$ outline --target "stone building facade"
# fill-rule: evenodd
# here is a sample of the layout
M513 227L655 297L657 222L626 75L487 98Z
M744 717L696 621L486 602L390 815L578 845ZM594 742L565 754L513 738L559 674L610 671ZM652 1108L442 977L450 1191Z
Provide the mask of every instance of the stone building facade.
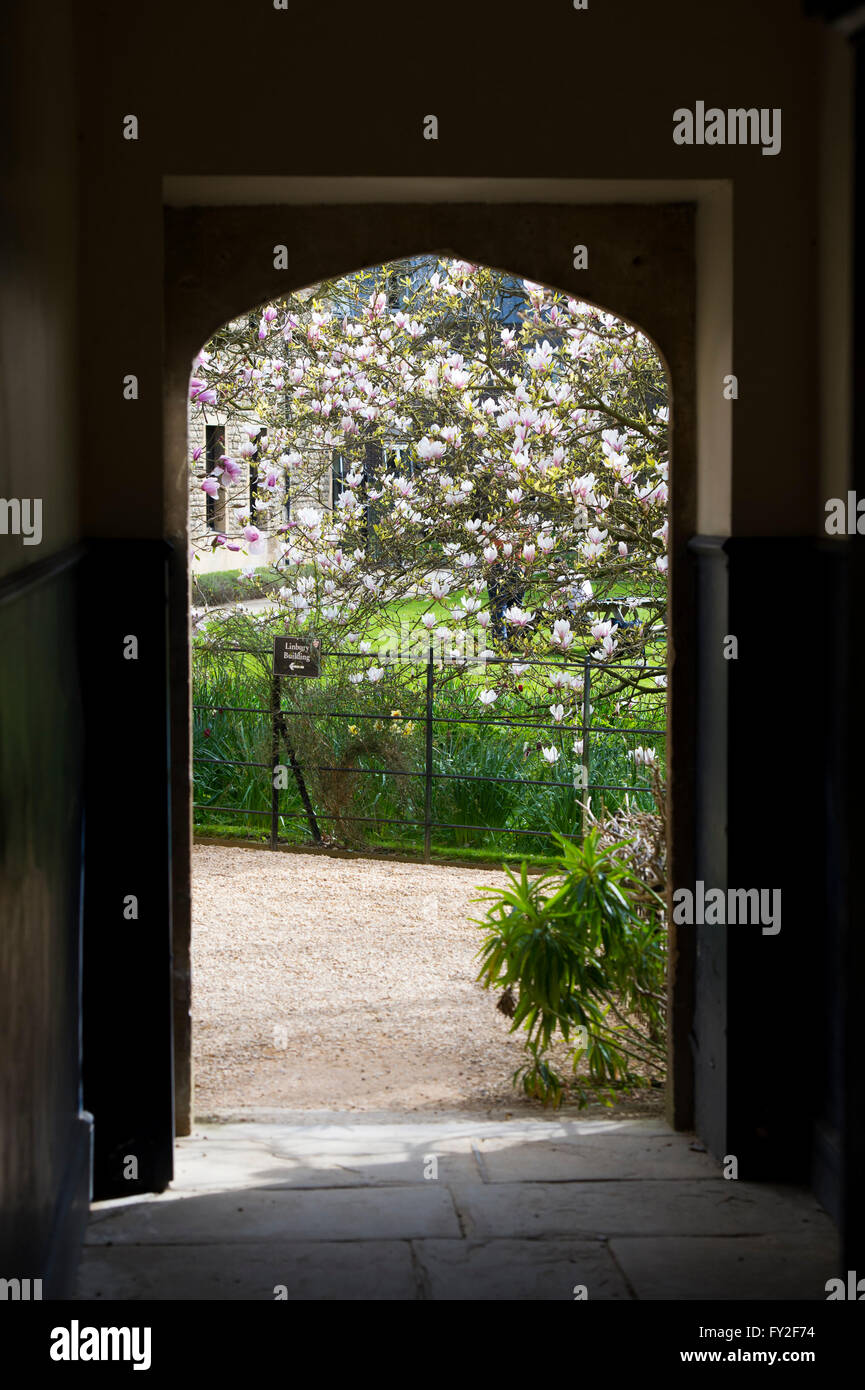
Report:
M202 571L263 565L274 561L281 547L277 530L291 520L292 512L306 505L329 511L340 491L341 464L338 456L331 457L330 449L304 450L308 468L295 471L286 480L285 490L273 496L267 509L261 507L262 495L257 492L258 468L264 457L258 447L250 457L241 451L251 443L248 429L258 426L262 440L268 427L250 416L232 415L191 404L188 415L189 451L201 450L199 461L190 479L190 537L197 556L196 567ZM223 454L233 458L242 471L230 492L221 487L218 496L210 497L199 485L205 475L211 473ZM243 539L243 526L236 516L242 508L249 512L263 539L250 544ZM242 543L243 553L224 545L211 549L212 537L220 533L226 536L230 545Z

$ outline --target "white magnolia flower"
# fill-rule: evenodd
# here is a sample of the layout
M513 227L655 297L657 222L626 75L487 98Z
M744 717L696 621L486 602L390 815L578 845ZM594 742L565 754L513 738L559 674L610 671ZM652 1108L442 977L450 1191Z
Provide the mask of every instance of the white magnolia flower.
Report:
M498 693L494 690L485 689L480 691L478 697L480 701L485 707L489 707L495 702L498 697Z
M532 612L523 610L516 605L511 605L504 613L504 619L508 624L521 630L525 628L534 620L535 614Z
M553 765L559 760L560 754L558 749L553 746L548 747L543 747L541 751L544 758L547 762Z
M562 704L556 704L549 707L553 720L557 723L561 723L564 717L564 708Z

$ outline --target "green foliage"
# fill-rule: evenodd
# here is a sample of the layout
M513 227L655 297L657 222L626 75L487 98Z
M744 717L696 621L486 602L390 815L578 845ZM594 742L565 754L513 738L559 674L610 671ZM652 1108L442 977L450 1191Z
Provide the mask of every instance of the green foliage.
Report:
M192 581L192 600L194 605L216 606L263 596L269 592L269 575L263 567L261 574L249 579L241 579L241 568L236 569L209 571L204 572L194 571Z
M589 1083L609 1093L616 1088L628 1089L644 1083L647 1072L662 1073L664 1057L665 959L663 899L641 879L629 855L630 840L606 847L596 826L578 845L556 836L560 852L554 870L530 879L524 863L519 876L507 869L507 888L484 888L476 901L486 904L486 917L476 920L487 934L479 952L482 964L477 978L486 986L504 990L514 1030L524 1029L529 1061L513 1075L527 1094L558 1106L563 1099L565 1082L544 1056L558 1037L570 1045L575 1028L585 1029L572 1051L574 1070L585 1055ZM585 1103L586 1085L583 1081L579 1099Z

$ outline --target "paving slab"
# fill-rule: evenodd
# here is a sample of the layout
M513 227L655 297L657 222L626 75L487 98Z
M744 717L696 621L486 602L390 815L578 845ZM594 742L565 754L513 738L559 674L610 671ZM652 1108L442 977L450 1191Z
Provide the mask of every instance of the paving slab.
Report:
M690 1150L688 1138L668 1134L652 1137L624 1134L613 1137L586 1135L552 1141L523 1142L497 1136L480 1137L476 1142L486 1181L493 1182L542 1182L602 1180L687 1179L720 1178L723 1166L708 1154Z
M152 1201L115 1207L107 1217L89 1225L86 1241L87 1245L218 1244L280 1240L367 1240L406 1239L423 1236L458 1237L461 1233L448 1188L435 1182L413 1187L327 1189L323 1190L255 1189L155 1197Z
M799 1232L810 1223L831 1231L831 1222L810 1194L796 1189L771 1188L720 1179L714 1180L665 1180L630 1182L498 1183L472 1186L453 1183L451 1188L467 1238L512 1236L527 1237L642 1235L716 1235L761 1234L784 1231Z
M815 1225L807 1234L724 1237L688 1237L612 1238L610 1247L639 1300L826 1300L825 1282L838 1274L841 1265L836 1232Z
M330 1241L262 1244L137 1246L91 1247L86 1249L80 1266L75 1298L79 1300L248 1300L275 1301L275 1286L285 1286L287 1300L413 1300L420 1296L419 1276L408 1241L369 1241L345 1243Z
M178 1146L172 1190L189 1192L213 1189L265 1187L290 1187L295 1188L412 1185L427 1181L472 1180L478 1178L478 1169L469 1138L440 1144L430 1140L408 1148L396 1144L371 1152L358 1151L357 1147L324 1145L316 1152L293 1152L288 1142L275 1149L266 1145L237 1145L232 1141Z
M588 1300L625 1301L632 1296L607 1247L601 1242L546 1240L443 1241L433 1239L412 1242L424 1282L425 1296L433 1300L499 1301L552 1300L575 1301L577 1286L584 1287Z

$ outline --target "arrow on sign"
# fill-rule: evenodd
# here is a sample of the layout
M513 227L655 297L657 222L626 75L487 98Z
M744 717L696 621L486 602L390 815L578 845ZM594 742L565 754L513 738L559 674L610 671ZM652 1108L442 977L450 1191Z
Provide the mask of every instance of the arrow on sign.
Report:
M290 670L297 669L304 669L304 663L290 662L289 667Z

